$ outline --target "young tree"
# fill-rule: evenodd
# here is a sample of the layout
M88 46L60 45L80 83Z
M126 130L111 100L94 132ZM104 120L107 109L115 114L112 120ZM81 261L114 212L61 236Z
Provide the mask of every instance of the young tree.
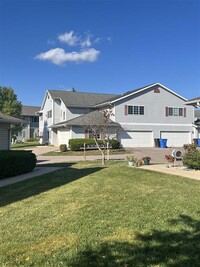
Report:
M14 90L10 87L4 87L0 86L0 111L5 114L15 117L20 118L22 111L22 105L20 101L18 101L17 96L14 92ZM12 135L16 134L20 129L20 126L12 125L11 130L12 131Z
M112 109L106 109L104 110L97 110L89 113L84 116L83 117L82 122L83 126L86 131L90 132L94 139L97 147L101 153L102 157L102 165L105 165L105 158L106 150L109 149L109 144L110 136L116 134L117 130L118 127L119 129L119 124L111 120L110 117L114 115ZM104 145L100 146L98 142L98 136L101 135L101 139L105 140L104 141Z

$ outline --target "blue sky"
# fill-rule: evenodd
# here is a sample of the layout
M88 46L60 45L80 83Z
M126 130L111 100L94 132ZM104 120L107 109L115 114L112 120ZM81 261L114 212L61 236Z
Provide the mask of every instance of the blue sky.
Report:
M144 86L152 83L159 82L188 99L200 96L200 0L115 0L111 1L79 0L69 1L53 0L31 0L27 1L17 0L0 0L0 85L12 87L23 105L41 105L46 89L65 90L73 88L81 92L113 93L118 94Z

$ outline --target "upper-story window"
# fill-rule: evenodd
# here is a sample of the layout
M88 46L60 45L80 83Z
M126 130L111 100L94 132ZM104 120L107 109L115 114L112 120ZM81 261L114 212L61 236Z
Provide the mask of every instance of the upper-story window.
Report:
M144 106L128 106L128 114L133 115L131 114L136 115L144 115Z
M47 118L52 118L52 110L49 110L47 113Z
M184 109L182 108L173 107L169 107L168 110L168 116L184 116Z
M31 116L33 117L30 117L30 122L34 123L35 122L39 122L39 117L35 116Z
M63 111L63 120L65 120L65 111Z

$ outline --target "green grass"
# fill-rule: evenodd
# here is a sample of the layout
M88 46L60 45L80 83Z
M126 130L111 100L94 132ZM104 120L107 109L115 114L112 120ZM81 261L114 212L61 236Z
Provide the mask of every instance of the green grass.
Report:
M8 186L0 189L0 199L1 205L0 266L124 266L174 266L199 266L200 258L200 210L199 206L200 200L199 188L200 182L195 180L133 168L127 167L127 162L113 162L102 168L101 163L89 162L65 163L66 168L61 170L13 185Z
M80 151L69 151L65 152L53 151L42 154L44 156L82 156L84 155L84 151L82 150ZM131 153L131 150L119 149L110 149L110 155L127 154ZM101 155L101 152L97 149L86 150L86 156L95 155ZM106 153L107 155L107 150Z
M13 149L23 149L32 148L38 146L39 146L39 142L27 142L23 143L20 143L14 144L10 147Z

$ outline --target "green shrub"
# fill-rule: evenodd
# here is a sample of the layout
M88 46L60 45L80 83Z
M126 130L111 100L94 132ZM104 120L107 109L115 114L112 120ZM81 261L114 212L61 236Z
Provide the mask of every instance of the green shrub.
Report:
M27 142L36 142L40 141L36 138L30 138L25 141Z
M120 147L120 142L117 140L110 140L110 142L112 149L119 149Z
M71 151L77 151L84 147L84 143L85 143L87 147L92 147L96 148L96 144L94 139L93 138L87 139L82 138L78 138L76 139L70 139L69 142L69 147ZM116 140L110 140L109 142L111 147L114 149L118 149L120 146L120 142ZM103 139L99 140L98 139L98 144L101 146L105 145L107 142L107 140L101 140Z
M36 156L32 152L19 150L20 151L0 151L0 179L3 179L7 177L11 177L14 176L33 171L36 165Z
M183 164L188 167L193 169L200 170L200 151L192 151L194 152L189 152L184 155L183 158Z
M197 147L195 144L184 144L183 147L184 148L186 152L192 152L196 151Z
M60 147L59 147L61 152L66 152L67 150L67 145L65 144L61 144Z
M84 143L85 143L87 147L94 147L95 149L96 145L94 139L86 139L82 138L79 138L75 139L70 139L69 142L69 147L71 151L77 151L84 147ZM105 143L104 140L98 140L98 143L99 145L103 145Z

